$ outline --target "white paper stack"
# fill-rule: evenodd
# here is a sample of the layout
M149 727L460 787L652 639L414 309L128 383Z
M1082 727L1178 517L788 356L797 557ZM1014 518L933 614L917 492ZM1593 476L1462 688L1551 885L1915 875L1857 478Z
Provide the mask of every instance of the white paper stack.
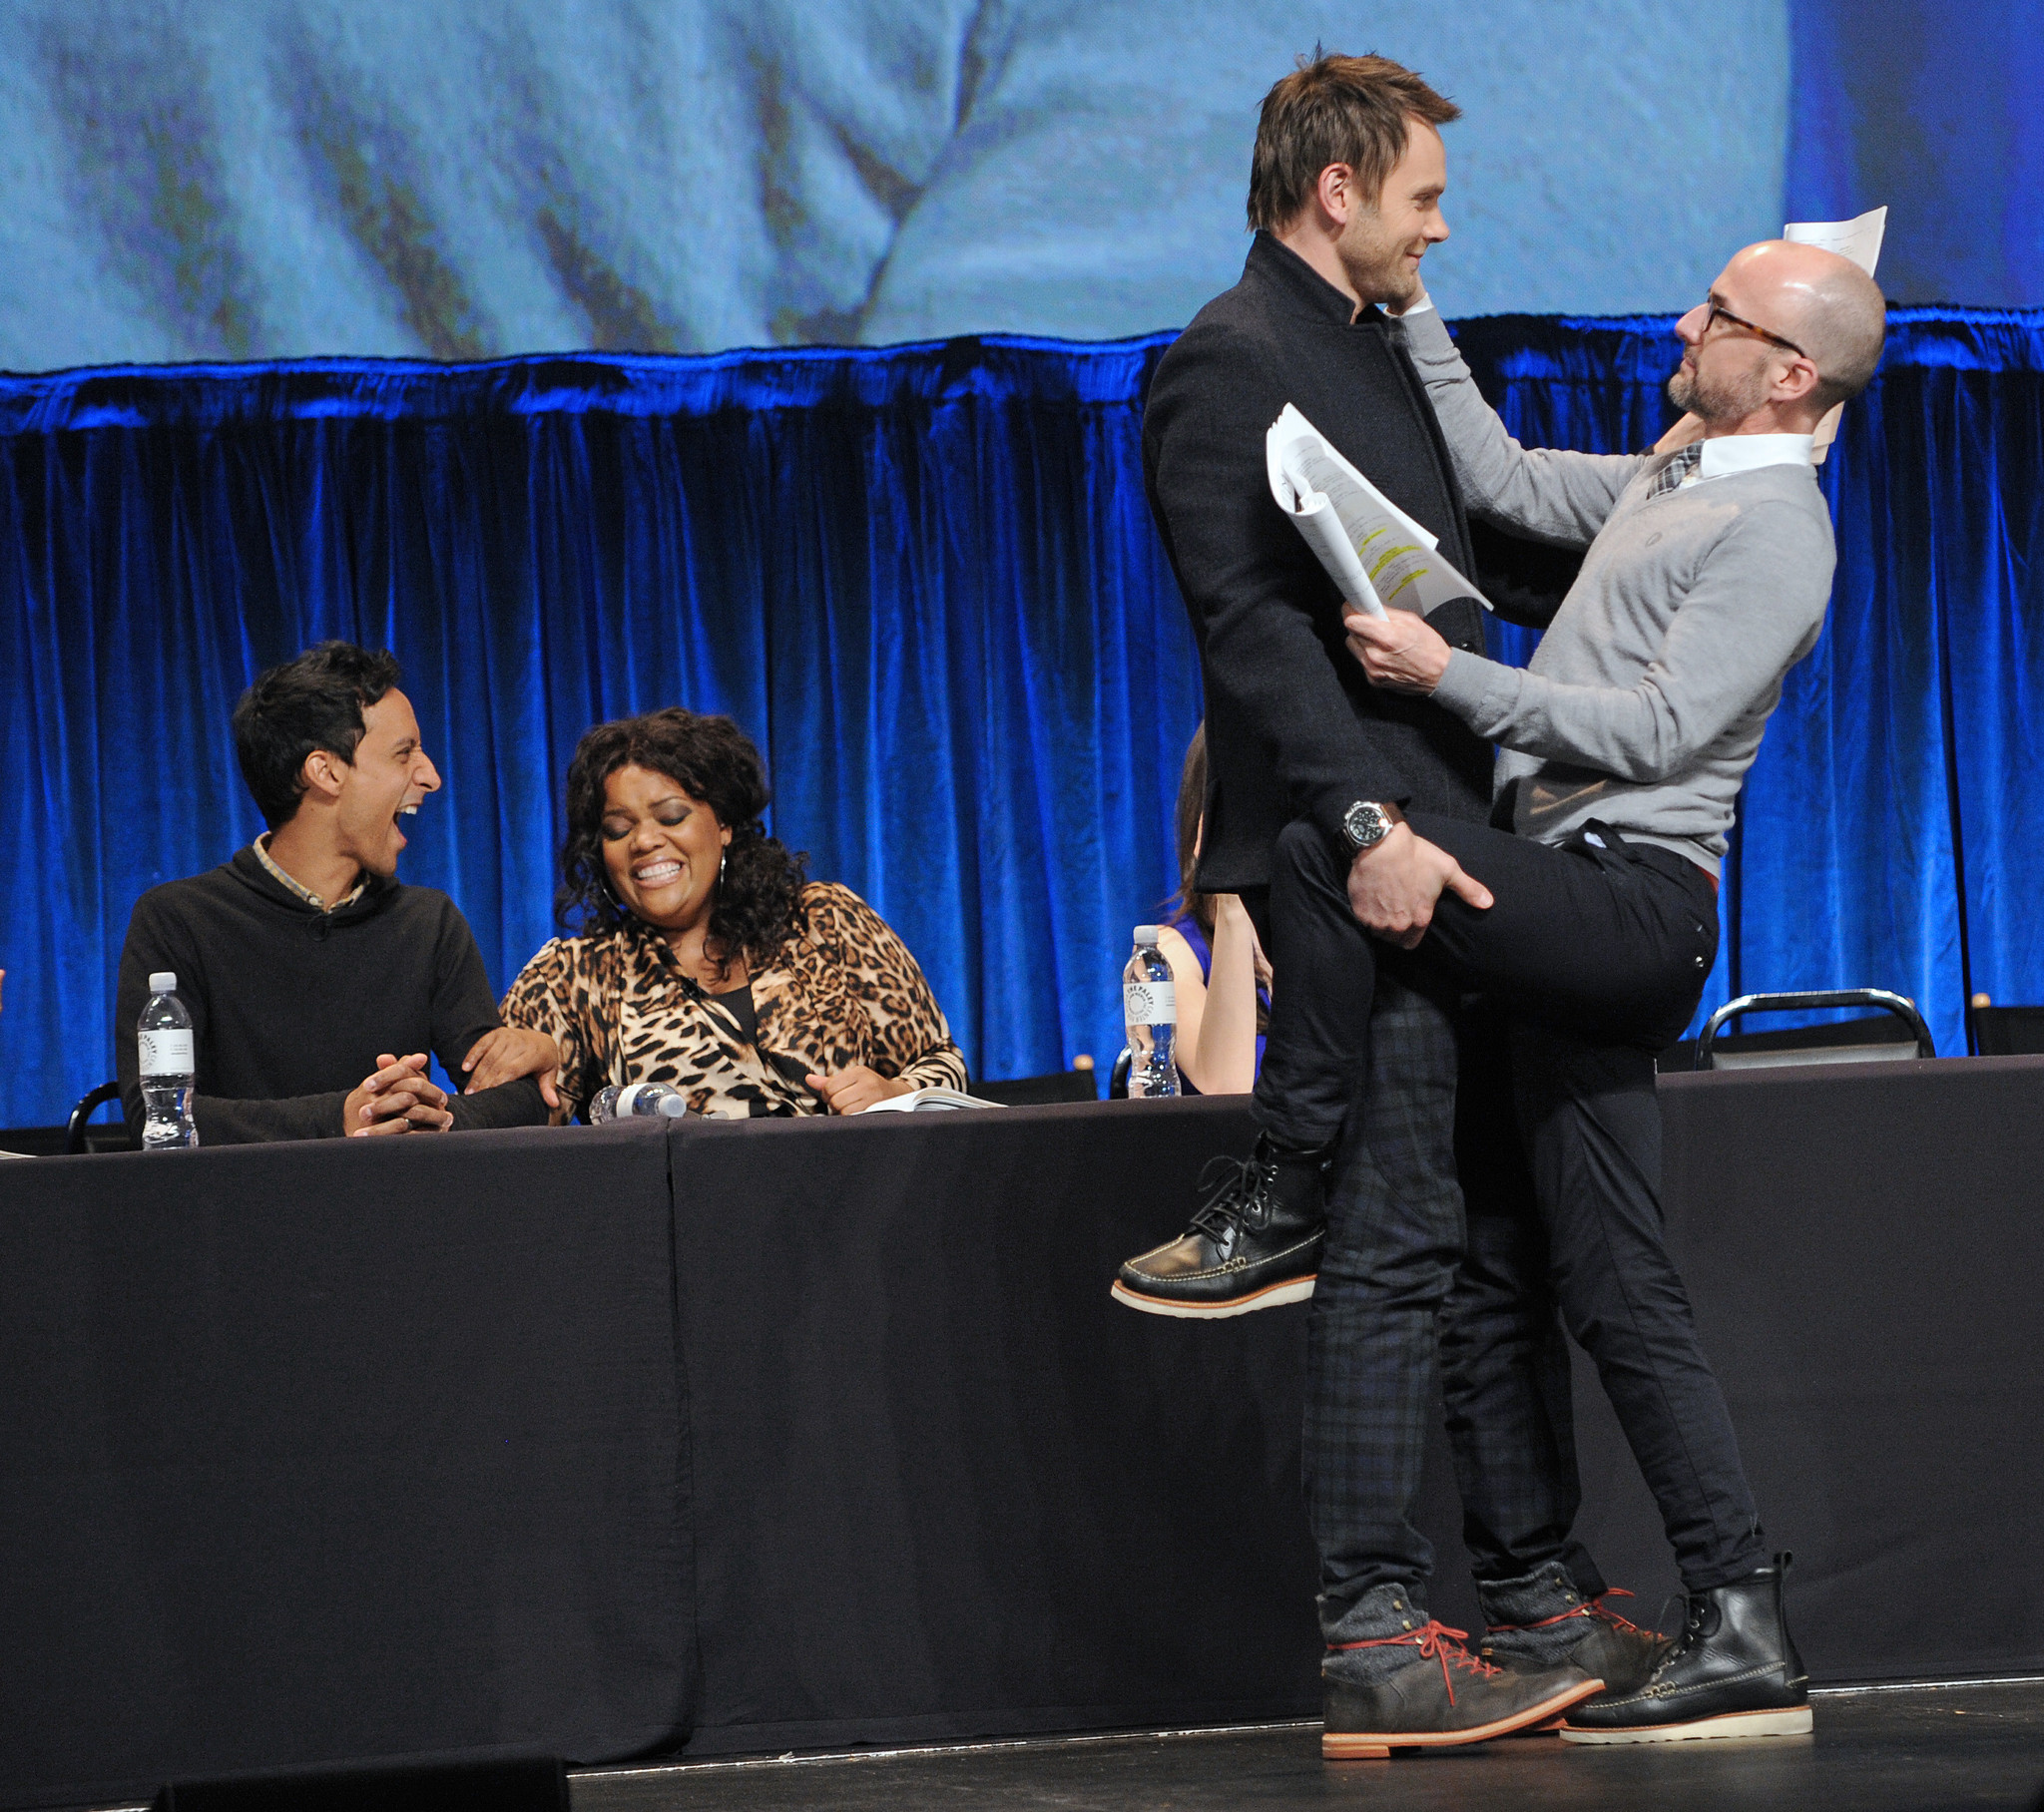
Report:
M1783 227L1784 239L1813 245L1849 258L1871 277L1874 273L1884 233L1886 207L1882 206L1843 223L1789 223ZM1821 420L1814 434L1810 458L1812 464L1821 464L1835 438L1843 403L1834 406Z
M1475 598L1487 610L1492 608L1475 587L1435 550L1438 539L1393 504L1330 444L1293 405L1287 404L1267 433L1267 470L1273 497L1290 519L1348 603L1368 616L1384 617L1386 605L1425 615L1452 598Z

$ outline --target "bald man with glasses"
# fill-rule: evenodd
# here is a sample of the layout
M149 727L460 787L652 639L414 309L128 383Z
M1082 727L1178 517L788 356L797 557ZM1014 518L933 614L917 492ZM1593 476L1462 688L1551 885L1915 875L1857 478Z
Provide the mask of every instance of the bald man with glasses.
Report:
M1661 1512L1689 1599L1688 1617L1647 1678L1585 1700L1569 1713L1563 1736L1591 1744L1798 1734L1810 1728L1806 1680L1782 1608L1783 1556L1770 1560L1724 1398L1697 1339L1684 1284L1662 1241L1656 1057L1691 1020L1718 946L1716 887L1737 798L1788 671L1818 639L1835 561L1830 518L1809 461L1818 420L1871 380L1885 333L1880 291L1854 264L1815 247L1773 241L1742 250L1678 326L1684 353L1668 391L1686 417L1654 453L1613 457L1521 448L1489 407L1423 293L1401 315L1401 333L1432 402L1471 514L1587 555L1526 670L1450 647L1416 614L1346 618L1350 648L1375 685L1428 698L1500 749L1490 826L1364 801L1349 809L1342 848L1309 820L1287 826L1274 855L1270 914L1277 987L1258 1104L1270 1136L1285 1147L1319 1148L1338 1133L1363 1062L1376 975L1414 970L1486 996L1505 1010L1517 1119L1534 1179L1533 1201L1469 1198L1464 1259L1450 1281L1412 1260L1415 1232L1329 1220L1314 1306L1376 1383L1355 1443L1375 1458L1348 1482L1354 1542L1395 1551L1403 1529L1390 1453L1411 1437L1385 1369L1437 1324L1450 1424L1519 1433L1457 1460L1488 1475L1462 1491L1488 1631L1484 1658L1522 1666L1561 1665L1594 1627L1598 1582L1570 1532L1580 1500L1571 1433L1527 1382L1555 1309L1593 1361ZM1362 1632L1364 1649L1409 1639L1390 1628ZM1345 1722L1381 1715L1362 1687ZM1424 1604L1420 1573L1397 1607Z

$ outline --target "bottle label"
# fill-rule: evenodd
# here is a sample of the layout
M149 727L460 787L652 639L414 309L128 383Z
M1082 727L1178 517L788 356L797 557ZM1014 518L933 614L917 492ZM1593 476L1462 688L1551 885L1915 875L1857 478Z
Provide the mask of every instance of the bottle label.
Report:
M1170 979L1125 982L1125 1022L1130 1025L1151 1025L1176 1024L1175 983Z
M191 1029L172 1028L140 1032L139 1037L140 1072L142 1076L191 1076L194 1071L193 1033Z

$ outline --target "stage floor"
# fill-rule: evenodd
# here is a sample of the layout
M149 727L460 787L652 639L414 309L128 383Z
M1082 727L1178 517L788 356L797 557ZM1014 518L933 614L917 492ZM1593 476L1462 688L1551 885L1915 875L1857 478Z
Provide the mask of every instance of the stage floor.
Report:
M2035 1807L2044 1778L2044 1678L2024 1681L1825 1690L1815 1695L1816 1733L1802 1738L1588 1750L1548 1738L1519 1739L1377 1763L1322 1764L1316 1723L960 1745L873 1753L581 1771L571 1777L574 1812L694 1812L703 1808L858 1812L957 1806L1010 1812L1258 1809L1267 1812L1349 1803L1384 1812L1441 1812L1473 1806L1566 1806L1572 1812L1720 1812L1729 1807L1781 1807L1802 1812L1922 1812Z

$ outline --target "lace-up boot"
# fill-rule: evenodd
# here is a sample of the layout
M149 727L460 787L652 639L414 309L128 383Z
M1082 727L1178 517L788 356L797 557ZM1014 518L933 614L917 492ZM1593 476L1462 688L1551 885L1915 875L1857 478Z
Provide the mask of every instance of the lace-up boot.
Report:
M1150 1313L1176 1317L1221 1318L1306 1299L1312 1295L1325 1227L1325 1178L1331 1151L1290 1152L1261 1135L1251 1157L1216 1156L1201 1172L1197 1185L1205 1197L1186 1234L1122 1264L1111 1293L1126 1306Z
M1783 1580L1792 1557L1786 1554L1740 1581L1689 1597L1685 1629L1643 1684L1629 1692L1609 1691L1572 1709L1561 1733L1565 1740L1593 1745L1807 1734L1812 1728L1805 1670L1788 1630L1783 1600Z
M1600 1690L1603 1682L1568 1663L1542 1670L1505 1669L1488 1664L1467 1650L1465 1632L1433 1621L1401 1634L1331 1645L1324 1670L1323 1758L1337 1760L1386 1758L1392 1749L1455 1746L1507 1736L1551 1721ZM1389 1650L1411 1648L1414 1658L1388 1673L1351 1681L1335 1672L1337 1655L1358 1650Z
M1657 1631L1639 1627L1613 1608L1609 1600L1633 1595L1616 1587L1591 1598L1582 1597L1564 1569L1551 1567L1517 1580L1479 1586L1486 1613L1499 1619L1488 1623L1479 1651L1486 1662L1516 1669L1539 1669L1567 1662L1605 1681L1608 1694L1624 1695L1644 1685L1673 1642Z

